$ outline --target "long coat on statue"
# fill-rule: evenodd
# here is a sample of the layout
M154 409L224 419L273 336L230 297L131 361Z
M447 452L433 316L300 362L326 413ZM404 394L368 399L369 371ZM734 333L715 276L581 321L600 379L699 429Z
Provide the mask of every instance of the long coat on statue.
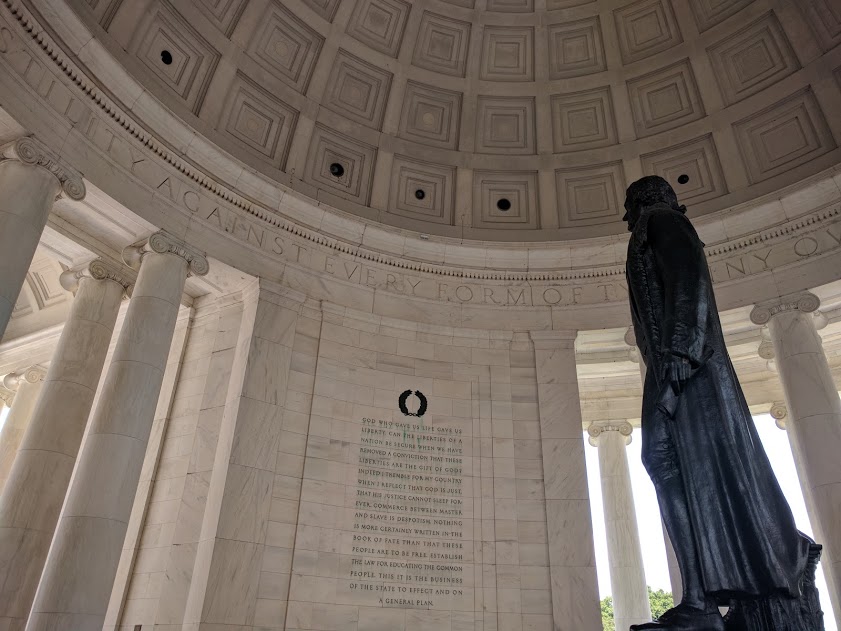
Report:
M642 412L642 434L655 423L667 423L675 459L683 481L705 592L720 599L761 596L782 592L792 596L799 595L799 581L807 562L808 541L798 533L790 510L769 464L725 346L702 243L688 218L665 203L645 207L631 234L626 265L632 316L637 343L647 367ZM663 356L667 353L689 360L694 370L678 399L662 382ZM664 393L672 395L673 419L663 412ZM644 446L643 461L649 469Z

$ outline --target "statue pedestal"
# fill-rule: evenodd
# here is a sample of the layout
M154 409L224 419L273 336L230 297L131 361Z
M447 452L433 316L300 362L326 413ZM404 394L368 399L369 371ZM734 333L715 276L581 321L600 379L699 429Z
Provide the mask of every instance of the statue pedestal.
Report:
M824 615L821 610L817 589L815 585L815 573L821 554L822 546L813 543L810 547L807 567L801 582L801 596L797 600L780 597L763 599L755 601L741 601L734 606L725 618L725 631L824 631Z

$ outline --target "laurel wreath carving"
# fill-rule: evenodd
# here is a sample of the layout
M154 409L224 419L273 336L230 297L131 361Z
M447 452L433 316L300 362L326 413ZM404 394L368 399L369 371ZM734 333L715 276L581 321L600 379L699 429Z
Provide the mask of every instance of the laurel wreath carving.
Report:
M406 416L423 417L428 407L428 402L424 394L420 390L414 391L410 389L405 391L400 395L398 403L400 411ZM417 413L409 412L406 403L408 399L413 394L418 397L420 404Z

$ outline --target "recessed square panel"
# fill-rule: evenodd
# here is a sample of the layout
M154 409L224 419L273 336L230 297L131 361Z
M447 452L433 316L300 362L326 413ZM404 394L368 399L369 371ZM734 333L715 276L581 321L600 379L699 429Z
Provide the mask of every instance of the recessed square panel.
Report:
M632 63L672 48L683 41L680 31L669 0L639 0L614 11L620 50L625 64Z
M204 9L207 16L226 36L230 36L234 29L248 0L193 0L193 2Z
M359 0L347 28L348 34L376 50L392 57L397 57L411 5L401 0Z
M449 17L425 11L420 22L412 63L416 66L441 73L456 76L464 76L471 29L471 23L453 19Z
M552 25L548 26L550 75L551 80L592 74L606 70L606 63L599 16L583 20Z
M532 81L534 77L534 27L519 27L485 26L483 35L482 56L480 71L480 78L484 80L497 81Z
M370 200L370 191L376 152L376 148L336 132L320 125L316 125L312 137L308 155L305 180L313 185L360 204L367 205ZM331 168L334 163L341 167L341 173L335 176Z
M836 144L820 107L811 89L807 88L764 110L734 124L738 143L748 170L751 182L756 183L778 175L808 162L836 148Z
M478 96L477 103L476 150L478 153L531 154L536 152L535 135L535 101L533 97L500 97Z
M606 86L595 90L557 95L551 97L554 150L556 152L585 150L618 144L613 105L610 88Z
M841 43L841 5L835 0L798 0L796 5L800 7L817 37L824 51L827 51Z
M389 72L382 70L347 52L340 49L333 64L323 104L328 108L345 117L367 126L377 129L381 127L392 76Z
M688 4L692 8L699 31L704 32L717 25L740 11L751 4L754 0L693 0Z
M719 83L726 101L731 104L754 94L776 83L785 77L797 71L801 67L776 16L772 13L768 13L746 27L715 44L708 51Z
M517 172L475 171L473 197L474 206L473 221L473 228L510 229L535 229L539 227L539 216L537 186L537 172Z
M323 38L276 0L269 4L257 30L256 37L252 39L247 53L272 75L299 92L305 92L323 44Z
M453 223L453 206L455 183L455 168L417 161L407 157L397 155L393 161L388 212L415 219L450 225Z
M704 117L705 112L690 63L688 59L628 81L628 87L635 124L638 136L645 136L675 128Z
M450 149L458 149L459 127L462 97L461 93L453 92L410 81L407 85L398 135L403 138L430 145Z
M623 207L625 187L624 171L621 162L570 169L560 169L555 172L560 226L567 227L600 225L618 221L624 213Z

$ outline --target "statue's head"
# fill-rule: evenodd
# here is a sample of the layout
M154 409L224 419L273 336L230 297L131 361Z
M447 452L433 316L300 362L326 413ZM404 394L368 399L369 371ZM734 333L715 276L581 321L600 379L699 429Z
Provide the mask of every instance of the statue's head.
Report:
M627 190L624 206L626 210L623 220L628 222L628 229L632 231L644 208L660 203L666 204L678 212L686 213L686 208L678 203L676 193L670 184L660 176L653 175L641 178L630 185Z

